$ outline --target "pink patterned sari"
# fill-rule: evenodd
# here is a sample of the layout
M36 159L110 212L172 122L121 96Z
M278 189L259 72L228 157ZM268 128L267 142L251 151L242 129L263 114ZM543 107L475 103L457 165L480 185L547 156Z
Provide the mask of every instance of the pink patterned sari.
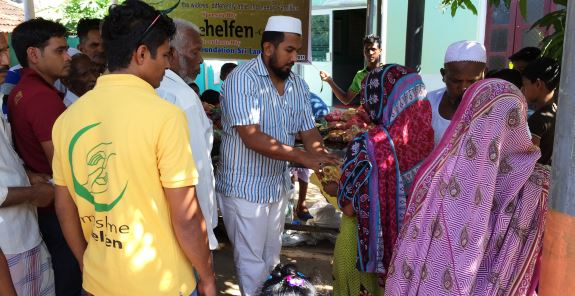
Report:
M465 94L462 102L442 140L420 169L414 181L412 196L390 265L386 285L386 295L532 295L538 280L537 258L540 253L546 212L549 183L549 171L536 164L540 154L539 149L532 144L526 124L526 103L520 91L509 83L501 80L489 79L474 84Z

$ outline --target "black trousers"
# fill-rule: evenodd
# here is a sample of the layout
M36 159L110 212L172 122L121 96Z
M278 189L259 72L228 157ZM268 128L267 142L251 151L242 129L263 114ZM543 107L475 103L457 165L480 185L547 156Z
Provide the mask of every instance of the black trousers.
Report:
M78 296L82 294L82 275L78 263L66 242L59 224L56 214L53 210L42 209L38 213L38 217L39 227L44 241L51 256L52 265L54 270L56 296Z

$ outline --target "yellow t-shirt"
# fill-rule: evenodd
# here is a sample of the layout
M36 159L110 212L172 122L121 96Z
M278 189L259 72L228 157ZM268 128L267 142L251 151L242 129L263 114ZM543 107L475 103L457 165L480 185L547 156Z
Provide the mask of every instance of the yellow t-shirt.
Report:
M95 88L83 96L66 110L58 119L53 128L54 159L53 168L55 184L67 187L77 206L84 236L88 244L84 257L83 288L94 295L189 295L197 286L192 266L180 248L172 228L169 209L163 189L189 186L197 184L197 174L190 147L185 116L177 107L159 98L149 84L133 75L110 74L99 77Z

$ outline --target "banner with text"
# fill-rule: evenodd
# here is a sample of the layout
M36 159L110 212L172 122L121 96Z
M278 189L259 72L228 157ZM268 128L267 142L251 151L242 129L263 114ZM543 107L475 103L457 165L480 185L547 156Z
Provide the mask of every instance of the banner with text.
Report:
M201 32L203 43L202 56L206 59L219 59L242 60L251 59L261 53L261 38L269 17L275 15L283 15L296 17L302 21L303 45L298 54L298 62L311 62L310 29L310 0L278 0L274 1L262 0L168 0L161 1L155 0L146 0L144 1L172 17L187 20L197 25Z

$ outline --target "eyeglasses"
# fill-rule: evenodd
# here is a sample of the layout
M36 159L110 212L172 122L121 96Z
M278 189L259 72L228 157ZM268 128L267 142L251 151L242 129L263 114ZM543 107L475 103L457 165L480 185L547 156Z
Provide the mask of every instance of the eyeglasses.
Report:
M143 40L146 36L151 30L154 25L155 25L162 15L162 13L159 13L154 19L142 34L141 36L136 43L136 46L138 46Z

